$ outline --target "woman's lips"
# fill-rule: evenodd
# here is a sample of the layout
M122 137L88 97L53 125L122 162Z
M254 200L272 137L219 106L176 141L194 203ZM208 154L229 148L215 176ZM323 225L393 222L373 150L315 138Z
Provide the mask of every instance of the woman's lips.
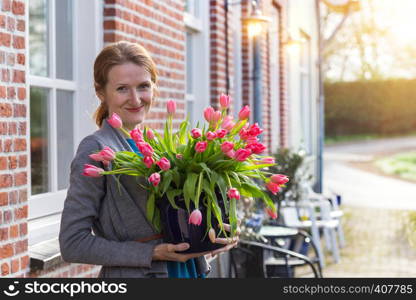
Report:
M138 112L144 107L142 106L141 106L137 108L134 108L126 109L131 112Z

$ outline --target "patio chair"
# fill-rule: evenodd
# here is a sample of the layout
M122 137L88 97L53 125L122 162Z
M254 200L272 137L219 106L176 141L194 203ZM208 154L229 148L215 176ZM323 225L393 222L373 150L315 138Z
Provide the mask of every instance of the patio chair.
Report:
M314 267L314 262L306 256L293 251L270 245L253 241L240 240L239 246L230 250L230 277L239 278L263 278L286 277L293 277L293 267L307 264L311 269L315 278L323 278L319 268Z
M339 247L343 248L344 246L345 248L345 240L344 233L341 220L344 214L344 212L340 208L338 202L337 196L339 196L332 192L330 193L332 194L324 193L318 193L314 192L310 186L308 188L308 198L312 201L328 201L330 205L329 215L331 219L335 219L338 220L338 225L336 229L338 235ZM318 218L320 217L318 214Z
M330 217L329 212L329 201L315 203L307 201L306 200L296 206L289 206L281 207L280 212L283 218L284 224L289 227L306 230L310 232L313 241L315 245L321 268L325 267L323 250L322 248L320 231L322 228L325 238L325 244L327 249L331 251L335 262L339 262L339 251L335 229L339 225L339 221ZM321 215L321 220L317 219L315 208L319 207ZM309 219L305 220L299 216L299 210L303 210L305 216Z

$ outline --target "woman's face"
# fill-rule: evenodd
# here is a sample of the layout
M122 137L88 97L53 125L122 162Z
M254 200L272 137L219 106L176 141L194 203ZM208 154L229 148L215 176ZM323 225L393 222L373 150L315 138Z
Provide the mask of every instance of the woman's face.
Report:
M145 117L149 110L152 103L153 95L153 86L150 73L145 68L134 63L128 62L111 68L108 74L108 80L103 93L97 93L100 100L106 102L109 110L109 117L114 113L118 114L122 120L124 128L131 130L144 121Z

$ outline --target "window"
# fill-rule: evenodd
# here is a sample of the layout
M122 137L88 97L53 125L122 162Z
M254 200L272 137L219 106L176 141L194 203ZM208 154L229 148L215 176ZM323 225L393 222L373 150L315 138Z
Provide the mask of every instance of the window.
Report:
M92 80L92 68L95 55L101 47L102 42L98 43L95 37L100 32L96 32L101 19L96 17L101 15L100 0L85 1L73 0L29 0L28 24L29 28L29 45L27 55L29 59L29 70L28 74L30 117L30 162L31 170L30 174L29 207L29 245L48 239L56 237L59 230L60 216L69 183L70 165L79 142L84 136L92 132L91 116L87 122L84 114L88 105L95 101ZM79 131L80 126L87 129L84 133ZM92 99L79 101L79 97ZM85 66L82 71L78 66ZM91 115L94 109L89 109Z
M203 110L210 104L209 93L209 18L208 20L209 5L208 1L190 0L186 0L185 5L185 13L184 17L186 28L186 90L186 109L190 119L191 126L195 126L198 121L201 123L203 120Z
M300 89L301 119L302 137L302 141L306 150L308 154L312 154L312 117L312 106L311 83L311 58L310 37L305 33L301 30L301 38L303 42L301 43L300 56Z

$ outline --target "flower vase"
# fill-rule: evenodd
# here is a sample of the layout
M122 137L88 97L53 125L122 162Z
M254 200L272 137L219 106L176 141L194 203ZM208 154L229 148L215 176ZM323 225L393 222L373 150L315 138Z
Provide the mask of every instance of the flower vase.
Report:
M164 196L158 204L163 230L164 242L176 244L181 243L189 243L190 247L180 253L194 253L212 251L225 246L224 244L212 243L207 233L207 221L206 217L207 213L207 209L204 205L200 204L199 209L201 212L203 217L200 225L196 225L188 223L189 213L185 206L185 203L182 196L175 197L175 202L179 208L178 210L171 205L166 196ZM218 225L218 221L212 213L211 218L211 226L215 229L217 237L226 237L222 235L218 236L220 229ZM225 216L222 199L218 197L218 203L221 208L223 219ZM191 203L190 212L194 209L192 201ZM224 218L223 222L227 222Z

